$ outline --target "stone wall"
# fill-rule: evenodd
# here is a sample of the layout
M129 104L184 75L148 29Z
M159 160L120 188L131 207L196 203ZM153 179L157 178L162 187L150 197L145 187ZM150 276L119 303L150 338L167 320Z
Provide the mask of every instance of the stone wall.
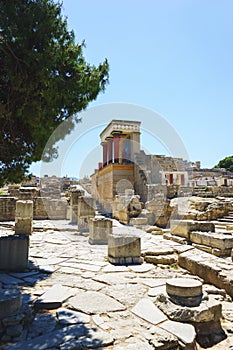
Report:
M67 215L67 200L62 200L46 198L36 197L38 198L33 198L33 219L47 219L49 218L54 219L66 219ZM6 196L0 196L0 221L15 221L15 214L16 202L17 198Z
M15 214L16 200L14 197L4 196L0 196L0 221L7 221L14 220L15 218Z
M106 167L102 169L96 174L92 176L92 195L96 200L100 202L100 203L107 212L112 212L112 206L113 200L116 194L118 194L122 187L127 188L134 188L134 166L130 164L128 165L115 164L111 164Z

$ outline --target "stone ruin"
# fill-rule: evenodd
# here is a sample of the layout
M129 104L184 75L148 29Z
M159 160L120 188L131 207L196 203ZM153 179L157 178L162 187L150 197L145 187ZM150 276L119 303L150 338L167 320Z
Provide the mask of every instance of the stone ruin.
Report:
M187 324L189 324L194 327L196 334L196 339L199 344L205 348L217 343L226 338L226 334L222 328L220 320L222 317L222 306L220 301L216 300L213 296L203 292L202 288L202 284L199 280L190 278L174 278L176 279L171 279L166 282L166 293L158 295L155 300L155 303L158 307L171 321L180 322ZM189 349L193 349L193 345ZM185 347L186 350L189 347Z

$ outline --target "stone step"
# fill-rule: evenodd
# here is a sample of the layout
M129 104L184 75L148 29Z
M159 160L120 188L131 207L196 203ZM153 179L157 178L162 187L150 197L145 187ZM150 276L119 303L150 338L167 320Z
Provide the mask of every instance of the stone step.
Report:
M179 266L187 270L193 274L198 276L202 278L206 283L212 284L221 289L225 289L228 294L233 298L233 263L230 261L223 258L219 258L215 256L205 252L199 250L194 248L190 251L182 252L178 257L178 262Z
M194 231L190 233L190 241L197 244L201 244L215 248L218 248L223 250L226 249L232 249L233 247L233 236L230 234L220 233L198 232Z
M225 218L221 218L217 220L220 222L233 223L233 218L231 219Z

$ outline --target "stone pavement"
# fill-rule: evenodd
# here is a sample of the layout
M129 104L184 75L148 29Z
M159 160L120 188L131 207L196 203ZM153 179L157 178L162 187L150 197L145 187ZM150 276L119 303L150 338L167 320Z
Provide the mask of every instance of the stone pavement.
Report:
M170 278L191 276L189 272L181 268L176 264L177 258L169 266L162 258L170 255L175 256L179 253L187 251L191 248L172 241L164 240L161 235L153 235L141 231L142 247L143 256L157 257L156 264L145 262L141 265L123 266L115 266L110 264L107 259L107 245L89 245L88 240L88 233L78 233L76 225L71 225L67 220L47 221L34 221L34 231L30 238L30 269L23 273L0 273L0 288L14 290L17 286L22 292L24 306L30 307L32 311L32 321L26 329L20 331L16 320L11 321L11 326L4 338L5 344L0 349L18 350L69 349L87 349L91 348L120 350L135 349L145 350L156 349L160 350L175 349L182 345L185 349L195 349L195 334L193 326L168 320L166 316L154 303L158 294L164 293L166 280ZM225 330L228 335L227 339L216 345L213 349L233 349L232 332L233 334L233 307L230 299L225 292L209 285L204 285L204 289L222 301L223 309ZM122 226L114 220L114 229ZM9 343L14 335L15 345ZM9 227L13 224L8 222Z

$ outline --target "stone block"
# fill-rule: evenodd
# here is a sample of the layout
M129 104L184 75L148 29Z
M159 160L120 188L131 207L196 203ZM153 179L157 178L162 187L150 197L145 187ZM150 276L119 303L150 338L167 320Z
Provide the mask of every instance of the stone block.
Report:
M178 262L179 266L187 270L192 274L200 277L207 283L212 284L221 289L225 289L228 294L233 298L233 279L230 268L231 267L227 262L226 264L226 259L218 258L210 254L206 253L194 248L190 251L182 252L184 253L179 254L178 258Z
M199 222L195 222L196 226L196 230L198 231L205 232L215 232L215 224L213 222L207 221L197 221Z
M0 237L0 270L11 271L22 271L28 268L28 261L29 243L29 239L28 235L14 235L8 236Z
M177 262L177 257L173 254L169 255L146 255L144 258L144 259L147 263L160 264L167 265L171 265Z
M145 217L138 217L134 218L131 218L129 222L129 225L147 225L148 223L148 219Z
M194 221L188 220L182 220L184 221L178 220L171 220L170 222L170 226L171 234L174 235L178 236L183 237L189 240L191 231L196 230L196 225Z
M142 259L140 258L141 254L141 241L140 237L133 236L127 235L128 236L118 235L110 235L108 241L108 258L111 263L116 264L128 264L141 263Z
M212 254L219 257L227 257L231 256L232 248L226 249L213 248L209 246L200 244L193 243L192 246L196 248L204 251L210 254Z
M118 219L121 223L128 224L129 220L129 218L128 211L123 209L121 209L120 211L119 209L118 215Z
M18 200L20 201L16 201L15 221L15 234L31 234L32 232L33 209L33 201L27 200Z
M33 216L33 201L29 200L19 200L17 201L16 202L16 211L15 216L21 218L32 218Z
M221 249L222 250L229 249L233 248L233 236L230 234L213 233L201 232L196 232L196 231L190 233L190 240L194 243L209 246L215 248Z
M6 196L0 196L0 221L8 221L15 220L15 214L16 200L14 197Z
M91 218L95 216L95 203L94 199L90 197L85 197L83 196L79 198L78 211L78 221L79 219L80 218Z
M92 244L107 244L108 242L108 238L112 233L112 220L104 218L91 218L89 221L89 243Z
M215 232L215 227L214 223L207 221L203 221L183 220L171 220L170 225L171 234L186 238L186 239L190 240L190 232L194 231L207 232Z
M83 197L84 195L84 191L82 190L74 190L70 192L70 216L69 216L71 224L76 224L77 222L78 211L79 201L80 197Z
M15 234L28 234L28 235L32 233L32 219L28 218L19 218L15 219Z
M79 218L78 221L78 231L83 232L88 232L89 228L89 219L87 218Z

